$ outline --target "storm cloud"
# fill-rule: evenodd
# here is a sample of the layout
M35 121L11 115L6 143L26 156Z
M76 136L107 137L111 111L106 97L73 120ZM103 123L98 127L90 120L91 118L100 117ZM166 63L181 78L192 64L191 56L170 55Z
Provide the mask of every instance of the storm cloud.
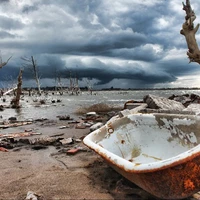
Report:
M200 69L196 63L188 63L187 53L187 47L184 36L180 35L180 31L185 15L180 0L157 0L153 1L149 0L142 1L118 0L114 1L98 0L59 0L55 1L51 0L46 1L44 0L5 0L0 3L0 39L1 52L3 60L8 59L12 54L12 58L6 67L1 70L0 77L3 82L13 77L14 80L18 73L20 68L24 68L23 78L25 83L33 78L30 69L26 68L21 57L29 57L33 56L37 61L38 68L41 75L41 81L46 80L44 85L52 84L56 76L60 76L64 79L69 78L69 73L74 76L78 77L80 81L85 79L94 80L94 87L100 88L102 87L119 86L133 88L162 87L166 85L167 87L182 86L180 80L185 80L184 85L189 87L198 85L198 80L193 80L193 86L187 76L200 73ZM191 4L195 9L197 17L196 21L200 20L199 5L197 0L193 0ZM196 36L198 42L200 38L198 32Z

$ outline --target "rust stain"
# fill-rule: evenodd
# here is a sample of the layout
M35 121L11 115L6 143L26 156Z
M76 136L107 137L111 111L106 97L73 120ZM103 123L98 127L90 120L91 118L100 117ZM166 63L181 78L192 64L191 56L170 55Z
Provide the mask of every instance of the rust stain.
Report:
M192 179L186 179L184 182L184 189L187 191L192 191L195 187L194 183L190 180Z
M96 152L104 158L106 162L110 165L121 174L129 180L153 195L163 199L181 199L186 198L192 195L200 190L200 152L199 152L179 161L175 162L170 165L161 167L157 169L135 170L136 169L131 170L127 170L124 165L117 163L117 164L113 161L105 154L103 154L97 150ZM133 159L133 164L137 165L141 165L141 163L134 163Z
M124 144L125 142L125 140L121 140L121 144Z
M152 158L156 160L161 160L163 159L159 158L145 154L143 153L142 155L146 157Z

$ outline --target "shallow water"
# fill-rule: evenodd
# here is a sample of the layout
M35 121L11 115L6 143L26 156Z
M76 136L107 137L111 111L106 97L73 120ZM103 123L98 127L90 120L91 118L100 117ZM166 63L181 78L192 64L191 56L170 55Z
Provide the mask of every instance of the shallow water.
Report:
M56 119L56 116L61 115L66 115L75 116L74 112L79 108L91 105L98 103L103 103L110 104L123 107L124 103L129 100L138 100L136 101L142 100L145 95L151 94L163 97L168 97L173 94L177 95L182 94L189 94L193 93L199 95L200 95L200 90L139 90L137 91L95 91L92 96L87 92L83 92L82 94L77 96L75 95L70 95L66 93L62 95L56 94L58 95L54 95L50 94L46 97L47 96L36 97L32 97L24 96L23 100L20 102L22 107L19 109L14 109L8 108L0 112L2 119L7 119L10 117L17 117L18 120L35 119L41 118ZM36 102L33 101L37 99L39 102L42 98L46 100L46 103L44 105L40 105ZM10 101L11 97L6 96L6 101L7 102L3 103L2 98L0 104L8 105ZM58 99L62 101L59 104L57 101ZM52 99L56 101L56 103L52 103Z

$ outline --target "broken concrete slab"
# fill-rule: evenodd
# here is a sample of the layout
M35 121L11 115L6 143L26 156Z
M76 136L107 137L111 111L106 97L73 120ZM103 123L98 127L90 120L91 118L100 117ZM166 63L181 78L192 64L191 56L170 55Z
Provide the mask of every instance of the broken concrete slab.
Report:
M184 111L194 112L196 115L200 115L200 104L197 103L194 103L190 104L186 109L185 107Z
M184 106L182 103L172 100L166 98L153 95L149 95L151 94L144 96L143 100L144 100L145 104L146 102L148 106L148 108L155 109L172 110L181 111L186 108Z

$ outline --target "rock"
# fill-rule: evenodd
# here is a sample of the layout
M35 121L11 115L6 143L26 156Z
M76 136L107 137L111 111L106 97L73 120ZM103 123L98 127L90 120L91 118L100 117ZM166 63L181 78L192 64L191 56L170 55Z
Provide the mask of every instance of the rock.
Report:
M62 145L71 144L74 142L72 138L69 138L60 140L59 141Z
M0 151L4 152L8 152L8 149L4 148L5 147L0 147Z
M60 126L59 129L63 129L70 128L70 126Z
M193 198L194 198L198 200L200 200L200 192L199 192L195 194L194 193Z
M60 119L58 120L72 120L74 119L70 118L70 115L65 115L61 116L56 116Z
M50 145L56 142L58 140L56 138L52 137L42 137L44 138L39 138L29 139L29 143L33 145Z
M15 117L11 117L9 118L8 119L8 120L13 121L17 121L17 118Z
M97 113L95 112L88 112L87 114L86 112L86 117L98 116L97 115Z
M194 103L190 104L186 109L185 107L184 111L189 111L193 112L197 115L200 115L200 104L196 103Z
M162 97L154 96L156 95L152 95L148 94L150 95L146 95L143 99L146 104L147 102L148 108L154 109L158 109L169 110L181 111L185 108L182 103L172 100Z
M80 139L75 139L75 142L79 143L83 141Z
M80 124L76 124L75 128L78 129L86 129L86 127L85 123L78 123Z
M39 200L39 198L40 196L35 193L31 191L30 190L27 194L26 199L24 200Z
M49 119L45 118L42 117L42 118L35 119L36 123L38 120L38 122L42 122Z
M0 105L0 111L4 111L4 106L2 105Z
M99 122L95 124L90 127L90 130L91 132L98 129L99 128L103 126L103 123Z

